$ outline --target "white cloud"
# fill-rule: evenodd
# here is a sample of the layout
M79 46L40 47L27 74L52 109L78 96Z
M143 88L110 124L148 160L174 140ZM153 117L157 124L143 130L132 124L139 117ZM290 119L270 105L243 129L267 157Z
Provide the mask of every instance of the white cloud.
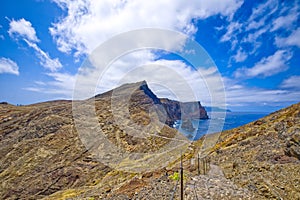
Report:
M283 88L299 89L300 89L300 76L295 76L297 75L293 76L292 76L286 79L281 83L280 87Z
M34 82L38 85L45 86L46 84L44 82L40 81L36 81Z
M231 48L232 53L236 55L240 55L242 46L242 51L247 52L249 56L256 56L260 54L259 49L269 41L266 40L271 40L275 39L275 44L279 47L293 46L294 45L300 47L299 34L296 30L288 37L283 39L283 34L284 36L297 26L297 21L299 14L299 7L297 3L292 3L280 2L277 0L270 0L268 1L264 1L260 3L252 9L252 12L247 20L243 18L248 15L246 14L241 17L238 17L231 21L227 28L226 33L221 37L220 42L230 42L232 47ZM234 61L238 61L233 57L232 57ZM236 48L239 46L241 48Z
M76 76L66 73L61 73L55 72L53 73L48 73L47 75L53 78L54 80L47 83L49 86L53 87L53 89L46 92L65 94L66 96L71 95L73 94L74 84L75 84ZM56 88L60 88L60 90L56 90Z
M93 49L113 35L135 29L142 28L162 28L180 31L193 36L197 29L192 22L192 19L202 19L214 15L219 14L230 17L235 10L241 6L242 1L238 0L221 1L215 0L208 1L202 0L194 0L187 3L183 1L173 1L169 0L155 1L146 1L132 0L128 1L118 0L85 0L77 1L55 0L55 2L68 12L67 16L51 27L50 31L57 44L59 49L63 52L70 52L74 50L79 54L90 53Z
M19 75L19 68L17 64L13 61L7 58L2 58L4 57L0 58L0 74L3 73L8 73L16 75Z
M261 46L263 42L259 40L263 35L263 34L267 34L269 29L271 26L267 24L267 25L264 26L254 31L255 32L250 32L246 34L244 38L239 42L244 43L245 43L252 46L252 50L248 52L250 53L248 54L252 54L257 53L257 51Z
M34 42L38 42L39 40L36 35L36 31L35 30L32 26L31 22L28 21L23 18L22 19L15 21L14 18L11 22L10 20L10 27L8 32L11 37L18 36L20 36L30 41Z
M290 52L283 50L277 50L273 55L266 57L262 58L258 63L256 63L254 67L250 68L241 68L237 70L234 74L236 78L245 77L249 77L262 76L266 77L271 76L280 72L284 71L288 69L288 64L287 66L286 62L291 59L292 56Z
M82 84L76 86L82 88L79 90L92 89L95 95L114 88L124 83L135 82L145 80L147 81L151 90L160 97L166 97L183 101L196 99L200 100L203 105L211 105L212 102L211 97L212 93L217 98L224 98L223 87L223 83L225 86L226 102L229 107L252 105L254 101L258 105L262 105L266 103L269 105L275 105L285 102L294 102L299 101L300 92L288 90L291 86L297 86L299 76L293 77L289 80L283 82L280 89L268 89L253 87L248 87L239 83L237 80L230 79L225 77L220 80L216 67L204 68L200 68L193 70L180 60L155 60L155 56L148 51L132 53L124 56L111 65L102 77L99 78L95 72L86 75ZM48 73L47 75L53 79L53 81L47 82L37 82L35 87L25 88L28 90L39 92L44 92L50 94L60 95L65 98L71 99L73 94L74 85L76 84L77 76L65 73ZM136 60L140 60L136 64L129 67L128 62L131 63L132 57L136 57ZM145 62L142 57L147 57L151 62ZM98 81L96 89L92 87L95 81ZM211 89L207 87L209 85Z
M27 45L35 50L35 52L38 57L40 61L40 63L43 67L52 71L55 71L61 68L62 66L58 58L52 59L47 52L44 52L37 44L38 41L39 43L39 39L37 38L35 29L32 26L31 22L27 21L23 18L21 19L16 21L14 20L10 21L10 27L8 31L9 35L13 38L17 35L17 39L21 39L26 42Z
M248 104L249 104L253 105L254 101L256 106L261 105L266 103L270 105L277 104L281 104L287 102L297 102L299 101L300 93L299 91L292 91L276 89L272 90L265 89L259 88L249 88L245 87L241 89L231 90L227 90L226 93L227 102L229 106L244 106Z
M27 87L22 89L29 91L42 93L46 93L46 92L43 88L35 87Z
M270 1L266 1L258 5L257 7L252 9L252 12L250 17L249 18L248 22L250 22L250 23L261 18L262 18L267 15L270 16L274 13L275 13L278 8L278 0L268 0Z
M68 13L49 29L60 51L67 53L74 53L74 57L84 54L90 53L99 45L113 36L128 31L141 28L159 28L179 31L192 36L197 30L196 26L193 24L193 20L202 19L219 14L230 19L235 11L240 7L243 1L239 0L220 1L216 0L209 1L201 0L194 0L189 2L165 0L159 1L146 1L132 0L128 1L118 0L103 0L99 1L93 0L68 1L64 0L54 0L58 5ZM156 51L144 51L140 52L134 52L120 58L107 68L105 72L100 78L97 69L86 69L80 72L77 78L82 80L81 85L75 85L87 93L84 97L90 97L92 92L94 94L103 92L113 88L125 82L134 82L146 79L150 85L158 95L165 96L170 95L167 88L174 90L175 96L188 100L186 93L182 88L187 88L185 83L191 83L191 88L207 87L205 82L197 81L195 79L202 80L199 76L200 71L192 70L180 61L157 60ZM171 43L162 37L164 50L178 50L184 43L180 37ZM62 80L56 80L58 91L68 90ZM96 53L96 58L91 57L91 61L94 66L101 66L97 61L102 63L102 59L99 60ZM217 83L215 76L209 76L207 81L211 84ZM117 49L121 46L126 44L114 43L109 49ZM139 41L137 37L128 40L128 44L134 40ZM163 82L166 86L163 90L160 86ZM215 91L210 92L220 92L218 87L215 87ZM148 40L152 38L148 33L146 36ZM176 82L170 73L177 77ZM94 83L98 81L95 89ZM209 96L207 102L211 101ZM111 54L108 50L107 54ZM162 65L166 67L158 67Z
M293 3L286 3L290 6L284 6L284 4L281 5L282 8L278 18L275 19L272 23L272 27L271 31L276 31L280 29L289 30L295 27L297 27L297 22L299 14L299 2L295 1L293 6Z
M297 13L293 12L288 15L286 16L281 16L276 19L273 23L273 27L272 27L271 31L274 31L282 28L286 29L290 28L292 24L296 21L298 17L297 18Z
M259 29L263 28L267 23L268 25L267 20L271 18L272 18L272 16L278 9L278 1L276 0L270 0L260 4L255 8L252 9L252 12L246 24L244 25L246 26L245 30L248 31L252 30Z
M296 46L300 48L300 28L298 28L298 29L292 32L289 36L285 38L277 37L275 39L275 44L279 47L292 46Z
M149 62L139 67L133 69L128 72L123 74L119 74L121 78L119 83L135 82L143 80L146 80L155 93L160 97L166 97L172 99L176 99L182 101L190 101L201 100L201 102L206 104L210 104L213 95L215 103L222 99L216 99L216 96L221 98L222 94L222 89L223 85L222 80L218 73L216 67L206 68L200 67L197 69L193 69L181 61L179 60L157 60L155 61ZM224 93L222 101L225 101Z
M243 25L237 22L232 22L227 26L226 30L227 29L226 33L222 36L220 41L223 42L230 41L236 38L236 34L239 33L242 26Z
M197 69L193 69L180 60L157 60L155 55L149 51L145 50L143 51L133 52L121 57L106 69L105 69L103 74L100 74L101 70L94 68L87 68L78 75L77 74L76 90L74 98L87 98L96 94L105 92L125 83L130 83L145 80L148 82L151 88L160 97L166 97L183 101L200 100L203 102L211 102L211 95L222 97L222 82L221 77L218 73L216 67L212 66L209 68L200 67ZM133 64L132 60L137 61ZM217 101L216 98L213 100Z
M246 38L242 41L245 42L252 43L257 41L258 38L263 34L267 32L270 26L271 25L265 25L265 26L257 30L253 33L249 33Z
M23 88L25 90L41 93L59 95L63 98L71 99L72 97L75 82L76 78L76 75L72 75L67 73L51 72L53 73L47 73L46 75L50 77L53 81L44 82L36 81L34 86Z
M242 42L248 42L252 43L253 42L261 35L267 30L266 27L266 20L276 11L277 7L277 2L275 1L268 1L265 3L263 3L258 6L252 10L252 12L247 21L245 22L240 23L238 18L236 21L231 21L229 25L227 26L227 30L225 34L221 37L220 41L223 42L229 41L233 41L233 39L238 37L239 34L245 34L244 38ZM254 32L252 31L255 30Z
M197 69L193 69L180 60L157 60L154 54L149 51L143 51L133 52L122 57L117 60L102 74L96 69L92 70L86 70L80 74L74 75L63 73L48 73L47 75L53 79L53 81L40 83L38 81L34 87L24 88L31 91L44 92L61 95L67 98L82 99L88 98L94 95L105 92L126 83L131 83L146 80L154 93L161 97L165 97L182 101L200 100L204 104L209 105L213 102L215 105L222 105L222 100L225 101L222 79L221 78L216 67L205 68L201 67ZM80 92L80 98L73 91L75 86L75 90ZM138 61L132 65L132 60ZM81 91L85 92L82 95ZM212 96L214 97L212 102Z
M265 20L266 22L267 17L264 17L262 18L258 21L249 21L251 22L247 25L246 30L247 31L255 29L258 29L265 25L266 24Z
M29 46L35 50L36 54L38 57L40 61L40 65L41 65L45 68L50 70L51 71L56 71L61 68L62 68L62 64L60 62L58 58L53 59L51 58L50 58L49 54L40 49L36 44L26 40L25 38L24 40L28 45Z
M239 49L236 55L233 56L233 59L237 62L242 62L247 59L247 55L246 52L243 51L242 48L239 48Z
M253 105L253 102L255 102L255 106L267 104L271 106L278 105L283 105L283 103L292 102L299 102L300 92L299 90L289 90L288 88L276 89L267 89L255 87L248 87L241 84L235 80L227 78L224 78L224 82L226 87L226 97L228 106L238 107L250 105Z

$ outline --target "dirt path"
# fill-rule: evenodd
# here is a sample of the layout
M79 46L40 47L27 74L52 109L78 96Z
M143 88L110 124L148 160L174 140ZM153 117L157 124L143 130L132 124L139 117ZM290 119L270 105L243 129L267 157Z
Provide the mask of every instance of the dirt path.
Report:
M240 188L231 181L225 178L222 171L218 166L214 165L210 165L210 172L206 175L201 175L193 177L192 176L192 180L187 182L185 192L185 199L192 200L220 199L224 200L229 199L227 200L244 199L254 199L254 198L249 191L243 188Z

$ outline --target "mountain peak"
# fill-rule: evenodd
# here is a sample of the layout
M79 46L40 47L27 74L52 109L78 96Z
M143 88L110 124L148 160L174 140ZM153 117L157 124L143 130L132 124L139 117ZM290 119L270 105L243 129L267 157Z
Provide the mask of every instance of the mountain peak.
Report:
M175 100L171 100L166 98L158 98L154 92L150 89L146 81L144 79L143 81L132 83L127 83L120 86L106 93L95 96L99 98L107 97L108 94L111 97L119 99L120 101L124 101L125 99L130 100L129 105L134 105L138 107L141 106L145 110L147 110L155 104L158 105L162 105L166 112L167 116L167 120L162 122L172 127L175 121L181 119L183 114L186 118L195 119L209 119L206 111L199 101L195 102L180 102Z
M143 85L147 85L147 84L146 80L144 80L140 82L142 86Z
M148 86L146 81L145 80L139 83L141 83L141 84L139 88L139 89L143 90L145 94L149 96L154 102L156 104L161 104L160 100L152 91Z

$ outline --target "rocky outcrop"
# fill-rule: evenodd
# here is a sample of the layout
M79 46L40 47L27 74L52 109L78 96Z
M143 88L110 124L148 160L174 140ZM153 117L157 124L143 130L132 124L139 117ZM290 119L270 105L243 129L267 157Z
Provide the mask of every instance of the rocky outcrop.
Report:
M208 117L207 113L205 109L201 104L200 102L180 102L173 100L171 100L164 98L160 100L165 109L168 114L169 118L167 119L166 124L172 126L176 120L187 119L208 119Z
M159 98L157 98L157 96L152 92L148 86L146 81L142 81L141 83L136 83L141 85L140 86L139 89L143 91L144 91L145 94L153 100L154 104L161 104L161 102Z
M208 119L208 116L206 111L199 101L193 102L181 102L164 98L159 99L149 88L146 82L147 81L143 81L135 84L140 84L140 85L139 89L143 91L148 96L153 100L154 104L162 105L165 110L167 114L167 119L162 123L165 123L170 126L172 126L176 120L181 120L181 119L185 120L190 119Z
M294 134L287 138L285 153L286 155L290 157L294 157L298 159L299 161L300 159L300 130L298 130L298 131L294 133Z
M186 119L182 120L181 128L182 128L190 132L191 132L195 131L195 127L194 129L191 119Z
M199 101L193 102L181 102L164 98L158 98L151 90L148 86L146 81L141 82L133 83L123 85L115 89L116 92L110 91L103 94L98 95L94 98L99 99L105 97L109 97L113 96L114 97L119 96L118 92L119 93L124 96L126 94L132 96L130 100L130 105L133 110L135 106L143 105L143 109L147 112L155 105L160 108L155 111L157 111L162 123L164 123L172 127L175 121L183 119L209 119L206 111ZM166 113L166 116L163 114Z

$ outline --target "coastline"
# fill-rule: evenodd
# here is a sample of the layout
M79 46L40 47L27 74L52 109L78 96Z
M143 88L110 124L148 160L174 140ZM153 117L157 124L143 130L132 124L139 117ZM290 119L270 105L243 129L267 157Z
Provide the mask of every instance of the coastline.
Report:
M228 130L239 127L257 120L263 117L268 115L270 113L260 112L227 112L224 117L218 117L220 116L224 116L224 112L215 112L216 117L212 118L210 116L208 112L209 119L192 119L192 123L194 128L196 128L196 130L192 132L187 131L187 130L181 128L181 120L177 120L173 123L172 127L176 129L188 138L194 141L200 139L203 135L208 134L210 134L222 131Z

